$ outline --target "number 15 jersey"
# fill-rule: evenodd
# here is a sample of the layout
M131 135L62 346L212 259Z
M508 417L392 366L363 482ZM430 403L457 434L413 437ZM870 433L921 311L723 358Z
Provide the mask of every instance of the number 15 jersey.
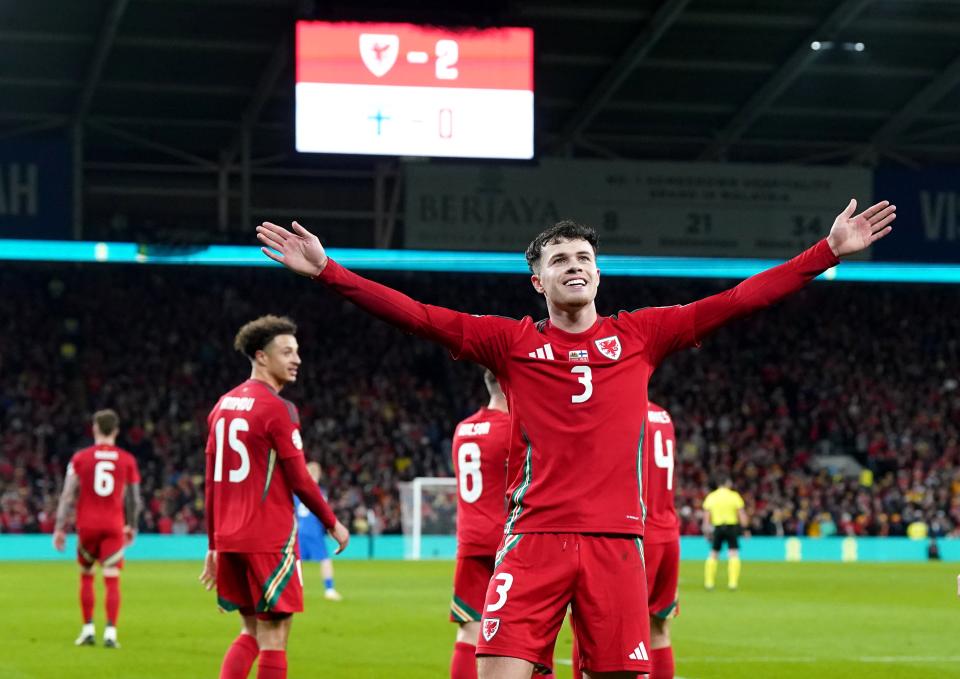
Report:
M264 382L250 379L223 395L208 416L209 433L206 448L207 482L213 484L213 550L229 552L280 552L292 550L297 538L292 491L279 467L279 459L304 456L297 408Z

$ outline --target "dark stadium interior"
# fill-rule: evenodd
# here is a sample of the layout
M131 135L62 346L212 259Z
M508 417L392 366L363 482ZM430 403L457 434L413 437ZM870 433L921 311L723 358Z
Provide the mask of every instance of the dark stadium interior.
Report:
M956 162L960 154L960 57L956 37L960 29L960 4L937 0L642 0L390 3L295 0L39 0L0 3L0 138L78 130L85 187L80 228L85 237L105 240L248 241L247 224L298 217L316 226L336 246L371 246L379 239L371 228L378 196L387 202L403 180L397 159L300 155L293 150L293 22L295 18L409 20L451 24L533 26L536 36L536 131L538 156L849 164L918 167ZM403 212L388 209L388 244L401 243ZM830 49L810 50L811 42L831 43ZM251 174L242 171L247 152Z
M373 508L386 532L400 531L397 483L418 476L450 476L449 440L454 424L487 401L478 368L450 360L441 349L376 321L318 285L277 272L250 269L11 265L0 271L0 316L8 320L0 356L0 531L49 531L66 461L89 438L88 413L108 405L118 409L125 425L120 443L137 455L144 478L144 531L202 532L203 448L211 399L248 375L246 359L228 348L238 325L264 312L288 313L298 320L304 363L289 396L301 407L308 456L324 463L334 508L345 523ZM734 471L759 535L902 535L912 520L926 521L933 535L960 535L960 389L955 378L960 354L956 290L947 286L885 286L816 284L774 309L724 329L697 350L671 356L654 376L650 394L674 414L680 447L677 498L684 533L700 532L700 504L715 470ZM467 311L522 316L541 304L520 276L421 274L376 274L376 278L419 298ZM656 282L610 277L603 284L599 311L687 302L720 289L725 283ZM872 473L872 479L814 468L816 454L849 454Z

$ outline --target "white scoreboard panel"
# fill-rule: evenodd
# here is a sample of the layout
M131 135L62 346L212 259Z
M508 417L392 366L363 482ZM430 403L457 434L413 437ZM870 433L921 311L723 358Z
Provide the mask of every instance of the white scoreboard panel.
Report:
M533 158L533 37L531 28L470 29L458 31L405 24L334 23L302 21L297 23L296 148L300 152L512 159Z

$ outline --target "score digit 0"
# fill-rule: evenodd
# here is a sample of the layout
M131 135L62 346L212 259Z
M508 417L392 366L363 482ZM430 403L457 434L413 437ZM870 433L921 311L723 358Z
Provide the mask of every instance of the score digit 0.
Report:
M439 110L438 123L438 132L441 139L448 139L452 138L453 127L452 118L452 109L448 108L443 108Z

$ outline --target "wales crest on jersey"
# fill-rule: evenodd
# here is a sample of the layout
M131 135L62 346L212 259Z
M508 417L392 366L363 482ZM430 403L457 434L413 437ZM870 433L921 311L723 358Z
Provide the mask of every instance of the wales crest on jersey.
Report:
M595 345L602 355L613 360L619 359L622 349L618 336L614 335L606 338L595 340Z

